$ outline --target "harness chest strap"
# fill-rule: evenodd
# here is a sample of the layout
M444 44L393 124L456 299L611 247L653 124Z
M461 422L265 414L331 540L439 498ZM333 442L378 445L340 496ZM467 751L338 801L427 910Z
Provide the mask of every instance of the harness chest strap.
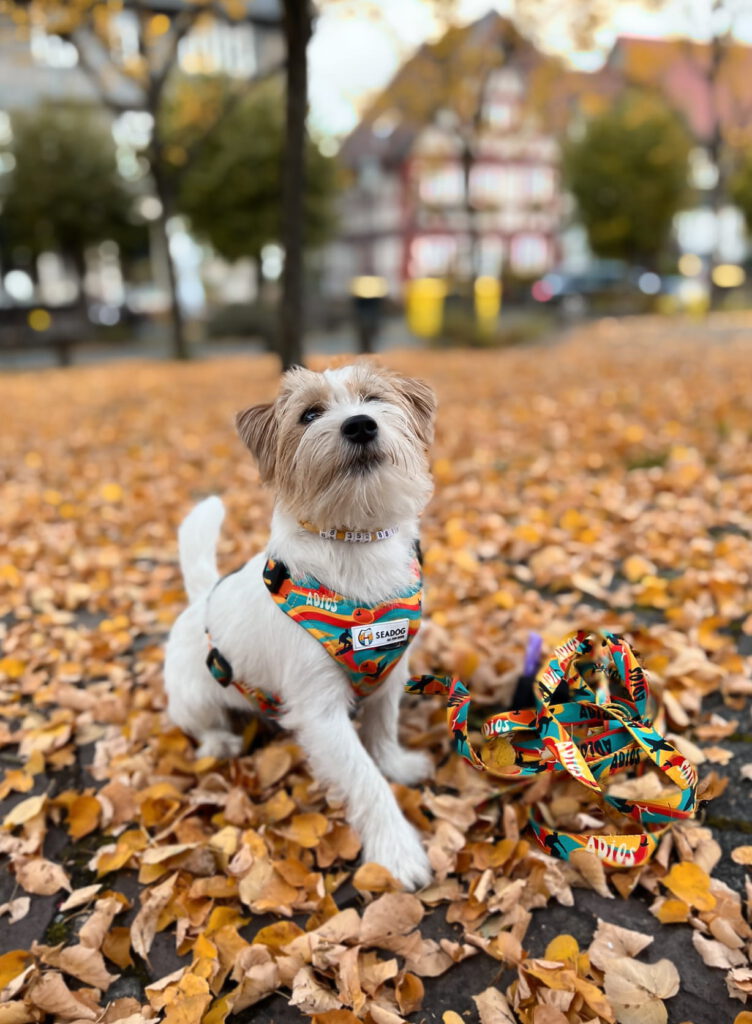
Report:
M311 578L293 579L283 562L268 558L263 571L264 582L278 607L319 642L344 672L356 697L363 698L374 692L403 656L419 629L421 620L422 578L417 558L412 564L413 582L404 592L391 600L374 604L357 604ZM207 627L206 633L210 648L207 663L210 672L223 687L232 684L243 694L257 700L262 711L275 715L281 711L281 699L234 677L232 666L213 643Z

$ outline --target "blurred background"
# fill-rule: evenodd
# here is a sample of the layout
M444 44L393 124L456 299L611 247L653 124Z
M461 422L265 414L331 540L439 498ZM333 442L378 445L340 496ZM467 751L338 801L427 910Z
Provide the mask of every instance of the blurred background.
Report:
M165 0L0 0L0 362L18 367L136 355L183 358L240 346L277 352L284 366L302 361L307 351L367 351L409 344L495 346L513 345L585 318L631 314L702 317L715 310L743 310L750 305L752 197L752 0L655 0L647 3L459 0Z

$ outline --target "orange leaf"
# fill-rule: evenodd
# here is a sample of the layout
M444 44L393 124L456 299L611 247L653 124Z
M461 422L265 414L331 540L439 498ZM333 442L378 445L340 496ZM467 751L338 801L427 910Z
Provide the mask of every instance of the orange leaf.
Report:
M393 877L387 869L376 863L369 862L361 866L355 873L352 880L354 887L360 891L371 892L393 892L398 890L402 887Z
M68 810L68 832L74 840L80 839L95 830L98 824L101 812L101 806L98 800L93 796L82 795L77 797L71 804Z

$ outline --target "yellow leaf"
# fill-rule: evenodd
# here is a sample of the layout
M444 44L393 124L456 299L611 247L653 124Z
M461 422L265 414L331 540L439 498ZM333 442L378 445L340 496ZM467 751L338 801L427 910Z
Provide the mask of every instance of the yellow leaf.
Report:
M442 1018L443 1024L467 1024L460 1015L454 1011L448 1010L443 1013Z
M674 865L669 873L662 880L662 884L678 897L690 905L702 911L712 910L716 905L716 898L709 890L710 879L707 873L696 864L689 862L682 862Z
M638 555L634 554L626 558L622 564L622 571L629 581L633 583L638 582L650 575L654 575L656 571L655 564Z
M123 497L123 490L120 484L111 482L103 485L100 490L101 497L107 502L113 503L121 501Z
M21 678L25 669L25 663L17 658L9 657L0 658L0 673L11 679Z
M571 934L563 934L556 937L549 942L545 950L544 959L552 961L557 961L574 964L578 957L580 952L577 940Z
M483 761L491 771L508 767L515 763L515 751L509 739L503 736L498 736L483 744L481 751L481 757Z
M670 923L680 923L688 920L690 913L690 907L683 900L667 898L655 912L655 915L661 923L665 924Z
M290 942L305 932L291 921L279 921L260 929L253 939L253 944L262 944L272 949L279 951Z
M118 839L115 850L101 852L96 860L96 869L99 876L121 868L128 862L135 852L143 851L148 844L147 836L140 830L131 830L122 834Z
M329 824L328 820L323 814L315 813L307 813L294 816L286 827L281 830L282 834L305 848L315 848L326 832Z

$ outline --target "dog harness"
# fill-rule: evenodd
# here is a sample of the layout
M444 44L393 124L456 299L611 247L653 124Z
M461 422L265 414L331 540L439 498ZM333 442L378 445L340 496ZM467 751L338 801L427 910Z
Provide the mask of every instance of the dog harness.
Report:
M343 670L357 698L362 699L374 693L404 654L420 628L422 591L422 574L417 556L411 566L413 582L393 599L375 604L356 603L309 576L299 579L292 578L285 563L269 558L263 571L264 582L277 606L315 639ZM210 650L206 663L214 678L224 686L231 684L248 697L255 699L261 711L275 718L282 712L282 699L235 678L230 664L213 644L207 630Z

